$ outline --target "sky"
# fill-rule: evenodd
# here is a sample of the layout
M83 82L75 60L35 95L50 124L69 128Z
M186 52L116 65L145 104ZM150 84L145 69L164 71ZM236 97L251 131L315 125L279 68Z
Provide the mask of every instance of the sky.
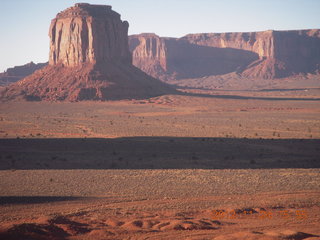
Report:
M48 61L49 49L49 41L48 32L51 20L55 17L57 13L79 2L87 2L93 4L102 4L111 5L114 10L121 14L121 18L129 22L129 34L136 34L146 32L153 32L160 36L173 37L181 37L190 33L217 32L243 32L271 30L290 30L320 28L320 0L156 0L77 0L0 0L0 72L17 65L22 65L31 61L36 63Z

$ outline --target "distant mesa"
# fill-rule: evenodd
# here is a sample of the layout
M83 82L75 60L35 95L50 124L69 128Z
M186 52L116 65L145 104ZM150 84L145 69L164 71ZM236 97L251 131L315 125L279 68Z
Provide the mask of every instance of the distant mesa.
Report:
M190 34L180 38L166 38L160 37L154 34L147 34L133 35L129 37L129 45L133 55L133 64L152 76L168 82L172 80L194 78L200 78L206 76L214 76L235 73L240 76L251 78L269 79L289 77L301 74L319 74L320 70L320 29L314 29L312 30L280 31L249 32L245 33L212 33Z
M179 80L191 80L195 79L198 85L202 83L208 85L217 76L222 79L234 79L240 82L243 78L251 80L273 79L293 77L320 77L320 29L283 31L274 31L226 33L210 33L190 34L180 38L160 37L153 33L146 33L128 36L128 22L120 20L120 15L112 10L111 6L80 3L59 13L56 18L52 20L49 32L50 40L50 46L49 65L43 64L36 65L32 63L10 69L0 75L0 87L27 77L22 80L5 88L0 95L5 100L20 98L32 100L67 100L71 101L86 100L99 100L133 98L144 98L177 92L162 82L179 84Z
M29 75L30 75L37 70L41 69L42 68L48 64L46 63L40 63L36 64L32 62L31 62L24 65L12 67L13 68L8 68L5 72L1 73L0 74L0 86L5 86L17 81Z
M134 98L146 98L175 92L175 90L166 84L149 76L139 69L132 65L132 56L129 50L128 43L128 22L122 21L119 14L112 10L111 6L101 5L95 5L79 3L57 14L56 18L52 20L49 31L50 41L50 45L49 64L31 75L7 87L1 92L1 100L21 99L32 100L47 100L51 101L60 100L74 101L87 100L100 100Z

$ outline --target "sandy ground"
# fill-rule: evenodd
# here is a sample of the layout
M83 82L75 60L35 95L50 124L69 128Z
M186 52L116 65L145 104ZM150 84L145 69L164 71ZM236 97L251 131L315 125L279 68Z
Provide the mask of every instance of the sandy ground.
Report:
M308 95L305 91L249 93L229 93L230 97L196 97L197 89L189 96L164 96L147 100L106 102L59 103L15 102L0 104L0 201L0 239L218 239L320 239L320 143L320 125L319 90L314 90ZM218 94L216 91L205 94Z
M314 96L303 98L308 100L300 100L296 93L286 97L287 100L274 99L273 93L268 93L273 95L259 99L235 98L222 96L221 98L211 97L176 96L170 95L146 100L106 102L55 103L45 102L21 103L17 102L5 103L0 103L0 137L7 138L85 138L107 138L144 136L199 137L246 138L283 139L320 139L320 124L319 120L320 110L319 106L320 100L313 100ZM320 90L318 90L316 99L320 97Z

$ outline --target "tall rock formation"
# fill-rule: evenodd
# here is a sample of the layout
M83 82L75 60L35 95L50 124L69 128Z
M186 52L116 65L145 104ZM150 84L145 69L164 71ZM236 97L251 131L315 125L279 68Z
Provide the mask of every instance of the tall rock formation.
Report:
M130 50L132 51L133 59L133 64L138 67L145 72L157 78L160 76L165 75L168 70L167 67L167 42L170 39L163 38L151 33L147 33L143 34L130 36L129 41Z
M65 66L71 67L79 65L83 63L94 63L108 61L121 61L125 63L131 63L131 55L128 48L128 29L129 25L127 21L121 21L120 15L112 10L111 6L101 5L93 5L80 3L58 14L56 18L52 20L49 32L50 40L50 50L49 65L55 65L61 63Z
M132 65L132 56L128 47L128 22L121 20L120 15L112 10L111 6L99 5L92 5L84 3L79 3L57 14L56 18L52 20L49 32L50 40L50 44L49 65L38 71L26 78L8 87L1 93L2 99L7 99L24 98L28 100L67 100L71 101L86 100L98 100L132 98L145 98L175 92L172 88L156 79L151 77Z
M241 33L214 33L190 34L178 39L170 38L162 38L155 35L148 34L134 35L129 37L129 45L133 55L133 61L134 65L151 75L166 81L185 78L196 78L213 75L221 75L234 72L240 75L247 77L268 79L275 78L289 77L296 74L305 73L319 73L320 69L320 30L317 29L313 30L285 31L272 31Z

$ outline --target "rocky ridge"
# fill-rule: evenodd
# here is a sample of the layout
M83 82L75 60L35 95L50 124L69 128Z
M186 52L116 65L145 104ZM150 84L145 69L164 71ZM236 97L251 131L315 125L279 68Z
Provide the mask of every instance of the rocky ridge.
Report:
M48 64L46 63L40 63L36 64L32 62L19 66L16 66L8 69L2 73L0 73L0 86L4 86L17 81L31 74L35 71L42 68Z

